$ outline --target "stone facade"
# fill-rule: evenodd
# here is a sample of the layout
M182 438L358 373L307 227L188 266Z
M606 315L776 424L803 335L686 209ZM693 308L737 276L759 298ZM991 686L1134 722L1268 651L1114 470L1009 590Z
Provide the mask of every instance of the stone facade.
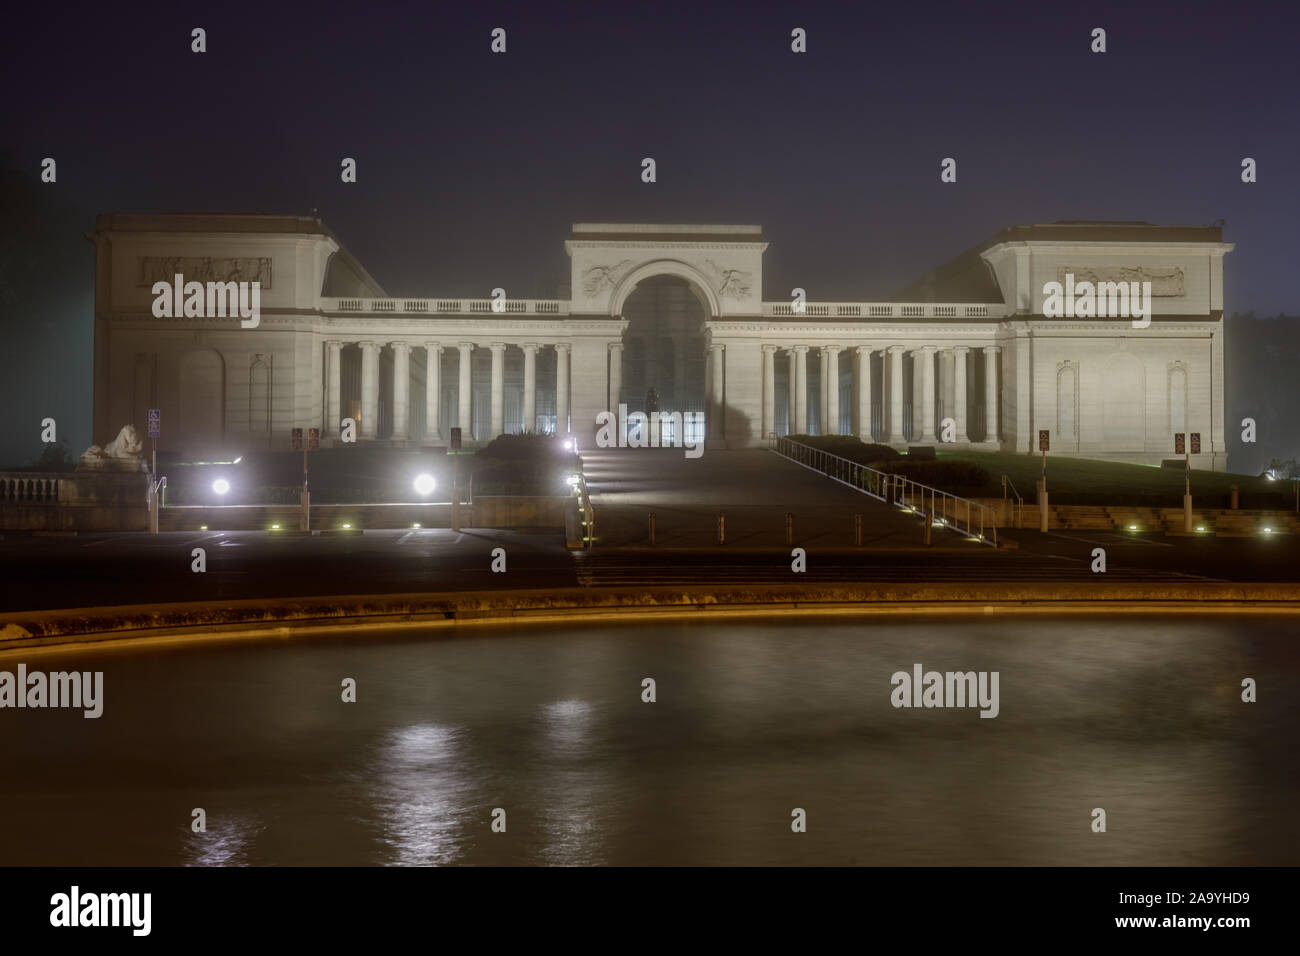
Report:
M961 447L1036 452L1038 430L1051 431L1051 453L1151 463L1173 456L1173 432L1200 432L1202 448L1193 466L1224 470L1223 257L1231 248L1217 227L1166 227L1135 223L1062 223L1008 228L883 302L763 302L761 227L577 223L566 245L571 264L569 300L391 298L318 219L265 216L101 216L98 223L95 322L95 440L102 443L126 422L142 427L146 408L162 409L161 449L199 460L264 448L288 448L291 427L319 427L326 442L338 439L343 418L356 420L359 441L439 446L458 425L469 442L521 429L570 433L590 448L602 410L643 409L649 386L678 405L699 403L711 447L751 447L777 433L840 433L900 446L952 439ZM194 281L253 279L262 282L260 322L244 328L238 316L154 318L152 284L176 269ZM1124 318L1050 318L1044 315L1044 286L1068 272L1088 281L1150 280L1153 320L1143 328ZM671 322L656 324L650 292L672 308Z

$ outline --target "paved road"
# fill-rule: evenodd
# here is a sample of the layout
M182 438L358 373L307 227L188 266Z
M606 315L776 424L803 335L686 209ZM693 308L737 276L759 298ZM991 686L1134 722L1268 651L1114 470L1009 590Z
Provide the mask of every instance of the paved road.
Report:
M186 532L36 537L9 534L0 539L0 608L6 611L179 601L354 594L625 585L780 584L830 582L952 582L956 583L1193 581L1300 582L1300 535L1247 539L1163 536L1117 532L1007 532L1020 546L998 551L935 528L932 548L922 548L922 521L764 452L707 452L701 460L686 460L678 453L637 449L586 456L598 513L597 546L592 552L569 554L558 535L483 531L456 533L443 529L369 531L360 536L285 536L264 532ZM806 550L807 572L793 572L782 519L787 508L795 514L797 544ZM649 509L660 515L658 546L646 547L644 516ZM728 513L727 545L712 547L718 509ZM852 514L864 514L864 548L852 548ZM507 572L491 572L491 551L505 548ZM206 550L207 571L191 571L193 548ZM1091 571L1097 547L1106 550L1106 575Z
M443 529L371 531L355 536L282 536L264 532L171 532L159 534L80 535L73 537L32 537L7 535L0 542L0 608L8 610L250 598L489 589L496 587L575 587L573 566L560 536L491 531L455 532ZM500 546L506 550L506 573L491 572L492 551ZM206 571L198 574L191 569L195 547L206 552Z

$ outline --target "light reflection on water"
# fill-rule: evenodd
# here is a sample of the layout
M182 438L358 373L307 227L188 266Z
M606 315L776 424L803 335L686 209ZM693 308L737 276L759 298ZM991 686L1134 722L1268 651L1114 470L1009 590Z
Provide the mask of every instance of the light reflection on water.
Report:
M433 725L413 725L394 730L375 756L375 788L374 803L387 846L391 848L391 861L404 866L453 863L462 851L456 833L459 815L465 811L464 801L470 788L459 772L460 762L457 746L458 732L452 728Z
M542 851L544 862L554 865L588 865L602 863L598 822L605 796L604 770L592 756L594 718L592 705L582 700L564 700L547 704L540 713L545 733L540 759L547 770L543 791L554 795L540 811L546 841Z
M228 819L217 818L210 826L205 820L205 831L194 832L192 825L186 835L185 864L196 866L239 866L248 864L248 848L264 826L254 820L235 817Z
M352 637L50 658L44 667L104 670L105 714L98 721L56 711L0 710L0 819L24 821L0 842L0 864L743 864L1300 864L1300 836L1292 809L1300 795L1300 773L1291 752L1300 724L1300 624L1295 618L1097 618L1075 620L1018 619L728 622L655 622L558 630L478 629L393 641ZM976 710L893 709L889 675L919 662L927 669L1000 671L1000 717L980 720ZM1240 702L1240 680L1259 680L1259 703ZM207 809L207 833L189 832L191 808ZM793 807L808 811L808 833L789 831ZM1090 832L1092 808L1107 809L1108 833ZM357 679L358 701L340 702L342 677ZM657 703L642 703L642 678L656 678ZM490 830L496 807L507 810L507 832Z

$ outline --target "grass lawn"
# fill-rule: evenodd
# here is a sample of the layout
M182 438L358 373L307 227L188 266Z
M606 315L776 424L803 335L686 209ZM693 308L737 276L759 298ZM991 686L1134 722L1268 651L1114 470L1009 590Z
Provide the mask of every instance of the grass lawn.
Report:
M1047 459L1048 488L1053 504L1125 504L1172 507L1181 507L1184 487L1183 468L1168 468L1086 459L1054 457L1049 453ZM1191 473L1191 485L1194 502L1199 506L1227 507L1231 485L1238 485L1241 508L1295 508L1294 482L1271 481L1261 477L1193 469ZM983 467L989 474L990 482L983 490L963 489L961 494L1002 497L1001 476L1006 474L1026 502L1034 500L1036 483L1041 471L1041 455L968 451L945 451L941 448L936 450L938 458L973 462Z

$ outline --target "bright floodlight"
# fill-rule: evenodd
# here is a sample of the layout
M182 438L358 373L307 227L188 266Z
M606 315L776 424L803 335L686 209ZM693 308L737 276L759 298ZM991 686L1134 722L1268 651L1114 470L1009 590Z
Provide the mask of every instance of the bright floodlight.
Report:
M213 491L219 495L225 495L230 489L230 484L225 478L218 478L213 482L212 487Z
M570 474L566 476L567 485L574 486L578 485L581 480L581 475L577 474Z
M563 447L567 450L573 450L574 446L574 442L570 439L565 441Z
M417 493L421 495L428 495L435 489L435 479L430 475L426 473L418 476L414 482L414 486Z

